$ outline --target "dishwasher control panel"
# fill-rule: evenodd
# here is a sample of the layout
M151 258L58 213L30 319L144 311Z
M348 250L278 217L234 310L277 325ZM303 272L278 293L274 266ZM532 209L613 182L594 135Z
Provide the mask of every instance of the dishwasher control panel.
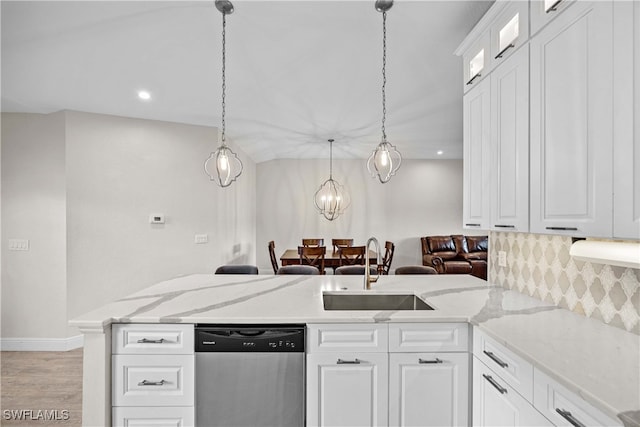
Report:
M304 352L305 334L305 325L195 325L195 352Z

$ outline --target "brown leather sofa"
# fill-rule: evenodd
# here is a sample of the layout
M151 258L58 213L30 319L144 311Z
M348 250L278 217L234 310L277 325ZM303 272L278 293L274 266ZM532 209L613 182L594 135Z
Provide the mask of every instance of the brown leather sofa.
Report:
M488 236L477 236L451 235L449 236L431 236L421 237L423 261L423 265L435 268L439 274L471 274L485 280L487 279L487 266Z

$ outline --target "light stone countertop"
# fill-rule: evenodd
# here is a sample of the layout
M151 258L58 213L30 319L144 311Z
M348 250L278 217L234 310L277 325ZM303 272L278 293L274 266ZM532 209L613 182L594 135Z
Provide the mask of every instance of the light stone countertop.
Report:
M469 322L583 398L588 402L613 418L621 417L627 426L640 426L640 336L576 314L514 291L492 286L470 275L382 276L369 292L414 292L436 309L431 311L324 311L321 293L328 291L363 292L363 278L359 276L322 276L224 275L196 274L164 281L74 319L69 323L87 334L104 331L111 323L297 323L402 322Z

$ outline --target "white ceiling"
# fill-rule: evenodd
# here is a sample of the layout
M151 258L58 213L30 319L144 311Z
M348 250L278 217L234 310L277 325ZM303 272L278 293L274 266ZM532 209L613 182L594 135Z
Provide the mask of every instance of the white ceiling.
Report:
M47 113L66 109L219 127L221 119L221 15L211 1L1 1L2 70L2 111ZM374 9L374 1L260 1L234 0L235 12L227 17L227 140L237 145L257 163L276 158L328 158L328 138L335 138L334 158L366 158L381 139L382 15ZM387 15L387 136L406 158L462 158L462 61L452 53L492 2L488 1L397 1ZM153 99L144 103L136 98L138 89L150 90Z

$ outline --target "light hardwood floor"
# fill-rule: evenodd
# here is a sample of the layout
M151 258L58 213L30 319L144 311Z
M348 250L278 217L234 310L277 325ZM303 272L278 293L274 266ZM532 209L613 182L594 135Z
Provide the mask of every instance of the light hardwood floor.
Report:
M82 384L82 348L66 352L0 352L1 378L0 425L7 426L35 427L52 425L81 426ZM31 414L22 412L23 420L11 419L16 417L16 411L31 410ZM48 420L38 419L38 410L48 411L49 415L40 412L41 417L46 416L55 420ZM63 411L68 411L68 419L64 420L65 416ZM56 415L59 420L55 421Z

